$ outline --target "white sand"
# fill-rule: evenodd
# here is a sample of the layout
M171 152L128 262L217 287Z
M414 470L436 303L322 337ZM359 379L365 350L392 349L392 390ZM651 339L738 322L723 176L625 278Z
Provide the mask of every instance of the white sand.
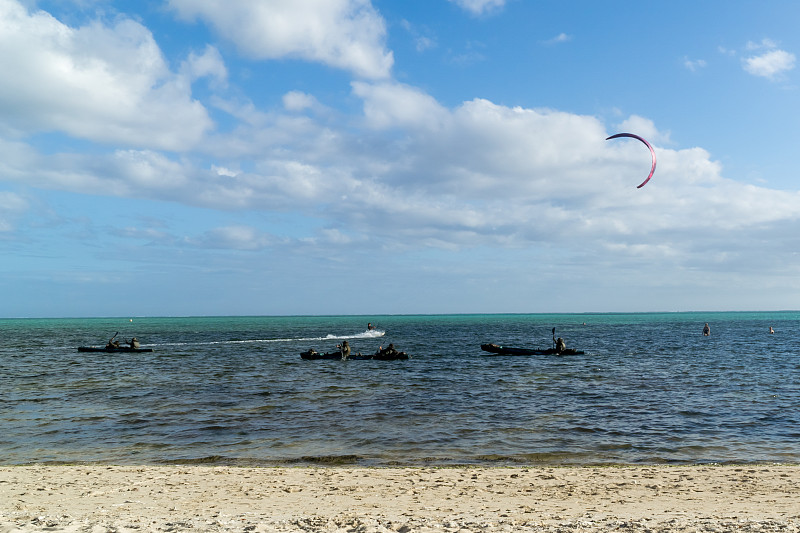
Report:
M0 533L19 531L139 532L144 531L256 531L403 532L534 531L558 532L617 531L759 531L800 531L800 466L690 466L477 468L250 468L190 466L150 467L92 465L0 467Z

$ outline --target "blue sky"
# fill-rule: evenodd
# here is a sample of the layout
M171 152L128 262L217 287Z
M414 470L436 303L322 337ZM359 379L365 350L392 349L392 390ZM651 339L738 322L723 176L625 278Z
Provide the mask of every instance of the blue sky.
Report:
M798 69L800 4L795 1L539 2L516 0L150 0L0 0L0 316L85 316L660 311L797 309L800 295L800 201L795 156L799 144L800 80ZM622 131L640 134L654 145L659 165L651 182L637 190L650 167L649 153L638 141L604 138Z

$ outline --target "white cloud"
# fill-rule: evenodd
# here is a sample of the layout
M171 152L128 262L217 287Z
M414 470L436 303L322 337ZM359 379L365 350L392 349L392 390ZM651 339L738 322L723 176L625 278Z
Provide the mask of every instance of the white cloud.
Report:
M436 47L436 41L429 37L420 36L415 39L415 47L418 52L421 52L426 50L431 49Z
M437 43L435 39L429 35L424 35L421 32L417 27L413 25L407 20L402 20L400 24L411 36L415 45L415 49L420 52L437 47ZM424 27L423 31L427 34L431 31Z
M762 52L758 54L743 58L742 62L744 70L753 75L770 79L774 79L782 74L795 68L796 55L778 48L777 43L769 39L763 39L760 43L748 42L745 48L751 52Z
M313 95L298 91L292 91L283 95L283 104L286 109L290 111L302 111L306 109L318 107L319 103Z
M7 212L23 212L28 206L28 202L19 195L18 194L6 191L0 191L0 211Z
M190 53L189 57L184 64L184 70L191 80L194 80L205 77L211 77L216 83L225 85L227 78L227 69L219 51L211 45L207 45L202 54Z
M189 180L183 167L179 162L174 161L159 153L150 151L128 150L116 150L111 160L116 169L113 175L120 177L122 182L129 188L128 195L139 196L138 190L151 191L155 190L168 191L190 186Z
M0 233L9 232L13 230L13 221L24 212L28 209L29 205L27 201L21 196L15 193L4 191L0 191Z
M502 8L505 4L505 0L449 0L464 9L476 15L478 15Z
M777 42L773 40L768 38L764 38L761 42L748 41L745 46L745 49L749 51L768 50L777 48L778 46Z
M794 68L796 58L794 54L781 50L771 50L760 55L743 58L744 68L748 73L758 76L773 79L778 75Z
M561 33L555 37L544 42L544 44L549 45L553 45L568 42L572 40L572 36L565 33Z
M275 239L270 235L266 234L251 226L236 225L215 228L205 233L196 241L191 243L205 248L226 249L230 249L248 251L253 251L262 249L269 245L274 243Z
M364 110L368 125L373 128L382 129L397 127L433 127L440 122L446 113L445 109L431 96L416 88L398 83L369 84L364 82L354 82L352 86L355 94L364 101Z
M131 19L120 19L111 27L95 22L79 28L68 27L44 11L29 12L15 0L0 0L0 70L7 74L0 77L0 107L6 127L25 133L57 130L72 136L99 142L117 142L136 146L183 150L196 142L211 125L204 106L191 98L190 89L180 76L171 74L149 30Z
M652 120L636 115L632 115L615 127L620 132L626 132L635 133L647 139L651 142L663 142L670 143L669 133L659 131Z
M221 167L214 165L210 168L220 176L234 177L240 173L229 169L225 167Z
M482 42L470 41L466 45L463 51L449 51L447 60L452 64L464 67L472 65L486 60L486 56L482 50L486 47Z
M707 62L703 59L691 60L685 57L684 61L684 65L689 71L695 72L707 66Z
M368 0L273 0L269 2L254 2L250 0L169 0L170 6L184 19L201 19L217 30L221 36L233 42L242 53L257 59L295 58L318 62L349 71L366 78L384 78L389 76L393 62L392 53L385 48L386 29L384 21Z

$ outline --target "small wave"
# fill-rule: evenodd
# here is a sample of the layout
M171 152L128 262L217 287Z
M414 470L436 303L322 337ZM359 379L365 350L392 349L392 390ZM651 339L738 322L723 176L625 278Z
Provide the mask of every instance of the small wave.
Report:
M357 464L362 458L357 455L331 455L327 456L305 456L288 460L288 463L292 464L297 463L320 464L325 465L342 465Z
M195 458L177 459L169 459L162 461L164 464L201 465L211 464L213 465L230 463L233 459L218 455L207 456Z

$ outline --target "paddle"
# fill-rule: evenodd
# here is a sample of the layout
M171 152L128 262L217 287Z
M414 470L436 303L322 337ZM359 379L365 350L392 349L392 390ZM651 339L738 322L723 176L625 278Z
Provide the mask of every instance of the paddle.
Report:
M106 348L110 348L114 346L113 343L114 339L118 334L119 332L117 331L108 342L106 346Z
M553 347L554 351L556 348L556 343L555 332L556 328L554 326L552 329Z

